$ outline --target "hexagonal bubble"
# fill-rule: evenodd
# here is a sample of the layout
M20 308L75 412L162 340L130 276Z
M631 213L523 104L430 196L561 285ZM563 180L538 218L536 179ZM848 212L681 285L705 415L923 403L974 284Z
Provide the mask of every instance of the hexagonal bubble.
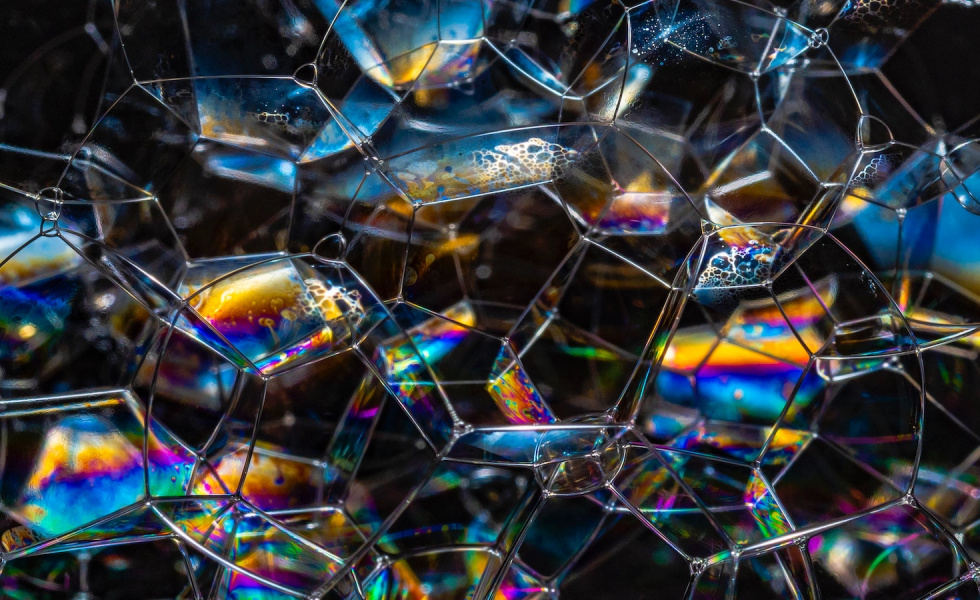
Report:
M844 72L820 51L827 32L810 31L764 3L682 2L672 11L658 3L643 3L629 10L635 60L625 78L616 110L616 121L656 157L662 157L669 171L693 193L710 194L716 191L743 191L725 202L737 203L756 196L780 200L776 203L756 202L753 209L794 212L793 204L813 193L817 184L835 171L853 149L861 106L837 100L850 93ZM827 7L801 10L808 18Z
M774 289L780 292L793 288L809 287L811 299L818 293L812 286L814 282L825 281L830 287L848 291L826 304L826 310L820 317L816 328L822 332L813 340L824 347L810 347L811 352L819 352L823 356L854 357L909 353L913 351L916 343L909 327L899 308L882 284L869 270L833 238L825 237L817 241L774 281ZM835 265L833 274L827 267L831 264Z
M358 278L341 265L325 265L313 260L273 256L241 259L227 259L197 263L189 268L178 290L186 298L190 311L182 314L177 326L194 336L210 340L224 349L233 360L267 374L348 348L359 341L385 314L385 310Z
M173 227L181 244L192 260L236 254L271 252L285 249L291 205L296 184L297 166L291 161L231 145L202 140L179 166L158 194L160 205ZM219 215L224 215L225 226L220 233L213 231L212 222ZM208 199L207 207L199 201L202 196Z
M426 484L419 488L407 507L378 541L377 550L391 556L413 554L459 544L465 544L488 549L513 542L513 523L526 520L538 492L536 486L532 485L533 476L524 468L505 468L447 463L437 467ZM432 506L440 506L442 510L434 511Z
M678 318L667 325L667 341L652 358L658 365L657 376L640 405L640 422L649 438L673 448L707 454L756 466L771 478L806 454L815 437L815 414L831 415L826 403L827 394L838 394L834 382L887 368L911 378L912 388L900 386L888 409L850 414L853 422L892 410L898 421L872 434L868 428L869 439L856 444L880 444L880 453L897 453L904 467L878 465L884 477L896 476L898 489L907 484L917 442L915 426L919 408L920 371L910 361L917 347L908 325L881 285L828 236L818 237L819 231L782 229L763 237L764 228L732 227L710 233L696 263L702 265L688 284L692 296ZM724 276L742 284L731 287L714 283ZM846 397L859 393L856 387L843 393ZM822 437L829 434L827 422L820 429ZM883 459L876 455L861 459L872 462ZM859 288L850 280L867 282ZM834 264L833 275L825 269ZM848 451L861 454L857 446Z
M324 409L319 424L308 414L312 406L300 398L316 376L325 376L351 365L334 363L341 357L355 357L352 351L274 376L259 403L241 398L234 400L197 460L199 474L191 481L190 496L163 498L154 501L155 513L191 546L203 554L202 560L192 559L199 575L208 563L223 565L215 576L227 593L252 589L271 589L290 594L324 585L348 588L342 566L346 560L377 560L360 528L375 528L400 483L375 478L374 473L391 460L388 444L379 455L366 433L356 434L360 422L389 444L406 437L414 453L421 448L411 441L412 422L406 424L404 411L387 397L385 388L377 384L364 403L364 391L356 391L348 402L342 390L337 392L340 403ZM324 463L304 455L310 451L296 448L282 429L318 435L323 443L315 454L328 457ZM349 417L333 433L328 411ZM464 507L478 491L475 485L464 484ZM294 559L270 565L268 558L287 551ZM444 487L438 478L430 486L436 493ZM343 501L346 508L322 504ZM377 377L368 370L368 381L367 387ZM228 499L240 493L242 500L237 503ZM251 404L250 411L234 407ZM198 494L199 501L188 500Z
M135 512L144 508L139 503L150 496L179 496L186 493L194 457L169 432L158 426L147 426L139 400L127 391L79 393L4 401L3 431L10 443L21 451L30 450L24 461L24 469L8 470L4 473L5 514L19 524L5 531L2 537L5 551L10 552L60 536L71 535L80 541L107 540L132 535L137 528L159 533L160 527L133 517Z
M301 158L307 150L315 145L320 130L329 122L331 116L318 94L290 78L194 78L198 117L203 137L247 148L255 148L288 159L296 160Z
M691 581L689 564L682 553L645 525L641 519L621 508L609 514L599 525L592 528L591 534L580 548L555 548L551 551L566 561L555 578L563 598L589 598L598 587L622 593L631 593L637 589L656 589L667 598L682 598ZM542 530L538 535L555 530L550 528ZM652 565L646 561L653 557Z
M578 234L559 203L541 187L535 186L510 191L483 195L474 198L422 206L415 214L415 224L408 242L402 292L405 299L428 310L440 312L467 298L479 314L494 309L506 322L492 326L488 323L480 328L499 336L507 331L526 306L531 303L575 242ZM547 232L547 237L527 238L536 229Z
M161 518L181 534L181 538L211 559L222 565L218 586L229 596L269 588L291 596L312 592L323 581L338 571L347 552L336 546L331 550L298 538L279 524L245 504L228 503L216 511L208 512L205 507L182 506L177 509L174 517L165 516L162 510L157 509ZM281 555L289 556L286 560L268 560L273 556ZM342 528L338 528L336 533L342 533Z
M575 247L533 303L508 335L510 345L519 356L521 369L556 417L566 419L598 414L615 408L620 400L620 394L638 363L661 310L665 307L669 293L668 286L646 271L599 245L582 242ZM596 304L608 307L600 316L594 312Z
M926 191L925 196L914 200L914 205L906 209L901 203L884 205L873 195L864 197L862 191L848 197L836 217L832 231L883 283L895 298L919 344L924 347L942 343L972 333L971 329L978 321L975 296L977 288L973 271L967 266L974 262L974 247L960 242L959 236L975 224L975 217L961 207L939 181L940 190ZM904 186L910 189L922 190L918 183ZM895 197L909 199L903 191ZM898 173L883 182L902 177ZM937 163L940 159L933 155L930 160ZM938 183L938 165L935 176Z
M187 553L180 544L168 539L143 539L126 545L126 552L114 545L73 550L66 548L55 552L27 555L14 559L8 568L9 576L4 584L6 594L29 594L38 598L52 598L59 594L73 594L86 593L100 595L109 594L123 586L132 586L134 593L147 595L162 594L174 597L195 589L191 579L195 570Z
M365 144L381 156L390 156L456 137L557 122L585 112L582 99L569 89L581 79L611 29L626 35L620 11L585 7L570 12L553 5L530 12L528 4L460 2L439 5L423 2L394 6L362 1L354 11L334 7L336 18L317 61L318 72L332 75L319 78L318 85L340 116L338 122L357 145ZM389 18L414 25L410 35L389 35ZM619 56L625 56L625 45L619 42ZM580 21L584 28L576 27L571 21Z
M520 189L536 184L544 183L559 175L579 158L581 154L595 144L594 133L590 127L578 125L561 126L538 126L465 137L436 144L414 151L391 156L387 162L396 180L408 196L418 203L443 202L455 199Z
M886 594L899 598L916 598L946 584L946 589L955 590L959 582L956 576L967 568L952 539L925 516L908 506L899 505L866 516L815 536L807 542L807 547L822 587L836 588L839 593L871 593ZM859 578L836 567L831 555L843 546L859 555L862 562L872 566L865 576ZM919 576L914 583L899 583L903 557L912 553L918 557L917 571ZM895 555L895 560L874 560L885 555ZM965 597L971 597L971 589L964 588ZM824 580L829 577L833 578L834 583Z
M975 379L977 371L976 361L969 349L974 348L975 338L966 337L923 351L923 387L925 391L924 420L935 424L922 430L922 452L915 481L914 494L918 502L929 510L951 531L962 537L974 525L978 508L972 478L978 467L972 455L977 445L972 432L977 416L973 406L963 400L960 394ZM977 552L976 540L971 538L966 544L971 553Z
M43 188L57 185L67 161L102 114L133 83L125 64L125 58L117 44L106 43L115 36L112 4L77 6L59 11L47 12L51 4L33 6L49 13L42 17L26 7L11 7L8 18L19 25L11 29L4 51L6 59L0 70L0 93L3 109L0 113L0 137L3 141L0 182L31 193Z
M58 186L74 197L95 200L122 200L145 197L157 191L169 177L178 163L188 154L199 134L177 114L161 103L153 94L138 86L133 86L115 102L103 117L92 129L79 149L72 157ZM154 131L167 132L157 137L152 136Z
M819 432L801 450L794 460L771 471L775 490L797 524L836 522L856 513L874 510L906 496L914 482L922 438L920 434L923 414L922 374L916 359L904 356L886 361L831 360L827 365L818 363L817 369L828 381L826 392L816 399L812 406L787 419L781 427ZM849 500L841 496L841 489L851 489Z
M142 283L116 279L87 261L71 259L67 270L52 274L39 273L35 279L20 270L25 264L22 260L37 256L30 248L36 243L47 261L51 250L68 247L62 237L40 237L0 268L0 280L9 277L10 282L0 289L0 303L4 306L5 326L0 334L0 366L3 370L4 397L13 398L105 387L112 388L128 384L142 358L143 345L166 323L161 315L166 312L166 302L156 305L159 297L131 285Z
M618 497L659 531L685 556L707 558L785 535L793 529L793 523L779 503L766 476L755 468L727 459L711 459L695 451L658 449L635 442L627 446L627 461L613 485Z
M664 162L674 153L651 154L630 136L617 129L604 130L598 143L565 169L554 181L554 187L575 222L587 237L666 282L673 281L679 266L700 235L702 215Z

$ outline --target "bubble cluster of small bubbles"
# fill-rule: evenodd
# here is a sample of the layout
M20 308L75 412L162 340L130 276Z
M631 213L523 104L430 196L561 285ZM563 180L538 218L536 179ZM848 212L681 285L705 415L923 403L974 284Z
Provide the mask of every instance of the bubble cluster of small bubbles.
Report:
M895 163L894 155L881 153L876 155L852 178L850 186L853 188L863 188L872 189L882 182L890 173Z
M716 253L707 262L706 266L699 275L696 289L739 287L762 284L768 278L772 268L777 249L772 245L756 240L749 240L745 247L731 246L728 250Z
M547 142L541 138L533 137L526 141L513 144L502 144L494 146L493 150L477 150L473 152L472 161L484 184L507 187L548 180L558 176L571 164L576 160L578 153L573 149L565 148L559 144Z

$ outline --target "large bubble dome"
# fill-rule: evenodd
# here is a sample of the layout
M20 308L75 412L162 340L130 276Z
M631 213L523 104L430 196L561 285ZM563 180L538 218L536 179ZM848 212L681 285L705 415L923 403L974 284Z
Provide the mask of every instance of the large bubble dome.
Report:
M980 30L980 6L969 0L12 0L0 6L0 597L18 600L274 599L375 600L980 600Z

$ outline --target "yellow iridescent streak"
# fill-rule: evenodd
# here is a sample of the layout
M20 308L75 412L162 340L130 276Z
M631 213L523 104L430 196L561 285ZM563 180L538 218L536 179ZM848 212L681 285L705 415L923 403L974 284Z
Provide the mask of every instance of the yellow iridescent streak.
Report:
M467 302L461 302L452 306L444 312L446 318L432 317L407 331L408 335L415 344L424 359L432 364L436 363L447 353L452 350L459 339L464 335L469 327L474 327L476 323L476 315L471 305ZM398 338L397 342L384 346L384 354L387 373L391 374L394 380L400 383L413 383L422 367L415 349L403 338Z
M268 445L259 443L248 467L248 475L242 488L242 495L248 499L261 498L278 503L274 508L291 507L297 500L302 487L311 485L313 469L311 465L264 453L262 449L271 449ZM247 448L243 447L221 458L212 470L205 470L192 487L192 495L222 495L236 492L244 469L247 456Z
M788 523L769 491L764 481L753 471L744 494L744 503L749 509L763 535L768 538L783 535L792 531Z
M79 265L84 261L82 257L64 243L59 251L33 253L30 247L13 256L0 269L0 285L10 285L22 280L32 279L47 273L61 273L70 271L72 267ZM41 246L48 238L41 238L41 240L33 242L33 245Z
M836 289L828 282L819 282L816 286L820 299L811 293L784 297L779 300L782 310L771 302L757 307L741 308L731 315L724 328L728 332L727 339L736 343L715 345L717 337L710 327L677 331L665 353L663 366L679 372L690 372L704 362L706 356L711 352L710 363L724 365L791 363L804 366L810 358L809 349L819 349L824 340L814 325L828 316L823 305L832 306L836 297ZM786 324L787 318L799 336ZM782 360L767 358L767 354ZM800 345L800 338L806 346Z
M632 223L647 223L648 230L644 233L661 234L665 232L668 225L670 211L673 205L673 196L668 192L644 191L622 191L613 197L609 210L602 218L601 227L613 227L619 230L633 231Z
M189 289L190 305L203 317L213 323L225 323L235 327L240 319L250 322L265 318L294 320L298 312L303 310L300 299L303 293L302 287L291 275L291 270L279 268L270 269L265 268L260 270L250 271L239 276L232 276L217 282L211 287L199 292L194 288Z
M947 315L938 311L922 308L912 308L905 311L905 315L911 322L914 330L916 322L951 329L955 328L950 334L955 335L971 329L971 328L956 322ZM974 349L980 350L980 330L967 334L957 340L957 343L968 346Z
M517 362L513 361L498 375L488 382L486 388L504 416L510 423L519 424L552 423L557 421L544 404L542 399L521 367ZM498 367L503 360L498 359Z
M795 448L794 453L802 448L804 444L812 438L813 434L807 432L780 427L773 436L770 446L770 451L778 451L790 448ZM782 463L773 463L777 465Z
M141 451L133 445L118 431L106 433L73 432L56 426L46 438L41 453L41 460L28 480L27 487L34 489L41 489L51 484L54 479L67 473L110 473L123 471L141 462Z
M60 426L55 426L48 431L39 454L39 460L25 484L30 489L42 489L67 473L112 473L142 463L142 450L138 449L118 430L107 433L89 432L79 432ZM117 407L126 404L126 399L121 397L109 397L97 401L81 403L74 407L88 409ZM65 407L52 406L45 409L32 411L32 414L59 413L64 411Z
M378 78L379 83L399 88L414 83L426 69L438 47L437 43L432 43L418 49L387 60L384 65L379 67ZM374 77L377 69L371 69L367 75Z
M119 510L145 496L144 475L148 469L148 482L153 493L166 495L184 492L183 478L178 476L185 464L177 446L163 441L152 431L147 435L149 464L143 458L144 421L135 399L127 394L108 394L102 397L70 404L51 404L6 412L8 418L16 416L45 418L49 414L65 415L56 423L48 427L34 457L34 464L23 485L16 504L10 511L33 530L48 535L57 535L91 522L105 511ZM17 541L8 539L7 544Z
M322 354L351 337L352 331L364 316L364 310L359 291L339 287L312 277L302 278L289 261L277 261L248 269L219 280L207 288L188 286L185 292L191 306L234 345L240 339L252 345L238 348L263 371L268 373L312 355Z

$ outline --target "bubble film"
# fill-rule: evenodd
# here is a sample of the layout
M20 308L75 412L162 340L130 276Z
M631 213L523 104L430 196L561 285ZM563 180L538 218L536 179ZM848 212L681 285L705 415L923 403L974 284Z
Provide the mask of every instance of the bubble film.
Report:
M43 600L316 600L980 600L980 62L976 50L980 6L964 0L37 0L0 5L0 598Z

